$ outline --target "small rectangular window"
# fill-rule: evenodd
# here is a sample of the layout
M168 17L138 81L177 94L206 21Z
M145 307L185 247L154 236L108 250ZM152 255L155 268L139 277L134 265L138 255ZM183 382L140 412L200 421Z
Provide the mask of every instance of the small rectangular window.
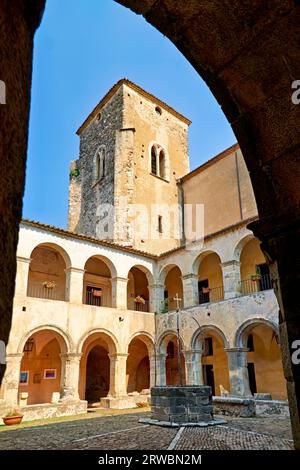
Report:
M213 339L210 337L206 338L205 337L204 344L204 348L203 355L206 356L212 356L213 354Z
M162 217L160 214L158 217L158 232L161 233L163 232L162 225Z

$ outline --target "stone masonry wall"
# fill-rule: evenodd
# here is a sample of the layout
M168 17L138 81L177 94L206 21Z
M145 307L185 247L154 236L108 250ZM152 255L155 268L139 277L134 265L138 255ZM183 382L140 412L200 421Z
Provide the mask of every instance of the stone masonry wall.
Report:
M122 127L122 112L123 102L120 88L115 94L103 107L99 113L80 134L80 156L78 161L71 163L71 171L77 168L79 175L75 175L70 178L69 200L69 229L79 233L91 236L96 237L97 213L97 208L104 204L114 204L114 171L116 131ZM100 181L96 181L96 163L95 159L97 151L101 145L105 150L105 175ZM113 238L113 232L108 234L107 238Z

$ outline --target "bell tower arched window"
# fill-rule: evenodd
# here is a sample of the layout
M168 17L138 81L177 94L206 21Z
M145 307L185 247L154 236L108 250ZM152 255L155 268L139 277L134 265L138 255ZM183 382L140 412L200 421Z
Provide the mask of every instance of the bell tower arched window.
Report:
M151 173L157 175L157 161L156 149L154 145L153 145L151 149Z
M166 178L166 161L165 154L164 150L160 150L159 155L159 176L164 179Z
M163 179L168 181L169 179L169 168L168 164L167 153L165 149L163 148L158 144L153 144L151 148L151 174L155 175Z
M97 152L96 161L96 181L97 181L101 179L105 176L105 150L106 149L102 148Z

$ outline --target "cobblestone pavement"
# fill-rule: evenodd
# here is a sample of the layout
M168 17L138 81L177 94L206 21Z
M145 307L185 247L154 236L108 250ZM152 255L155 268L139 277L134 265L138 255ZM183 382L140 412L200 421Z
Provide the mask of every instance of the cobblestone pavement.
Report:
M157 450L168 449L178 432L178 428L165 428L138 423L141 417L148 417L150 413L134 413L118 415L86 417L82 419L76 419L43 425L33 425L18 429L4 429L0 434L0 450L11 449L94 449L101 450L128 449ZM205 428L184 428L174 449L191 450L203 450L207 449L220 450L232 449L275 450L293 449L290 426L288 418L269 416L271 417L243 418L226 418L228 424Z

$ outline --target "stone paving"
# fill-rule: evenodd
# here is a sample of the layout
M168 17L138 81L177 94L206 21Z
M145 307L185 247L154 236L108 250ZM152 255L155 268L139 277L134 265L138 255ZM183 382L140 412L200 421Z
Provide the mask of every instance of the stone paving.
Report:
M163 428L155 426L141 424L138 419L148 417L150 412L142 413L128 413L124 411L117 415L111 416L103 415L86 416L80 419L70 417L69 421L37 425L32 424L18 429L1 428L0 437L0 450L35 449L71 449L84 450L88 449L107 450L122 450L126 449L149 450L159 450L168 449L178 432L178 428ZM288 450L293 449L289 419L279 416L268 416L253 418L226 418L227 424L206 428L184 428L175 446L179 450L241 450L245 449L258 450Z

